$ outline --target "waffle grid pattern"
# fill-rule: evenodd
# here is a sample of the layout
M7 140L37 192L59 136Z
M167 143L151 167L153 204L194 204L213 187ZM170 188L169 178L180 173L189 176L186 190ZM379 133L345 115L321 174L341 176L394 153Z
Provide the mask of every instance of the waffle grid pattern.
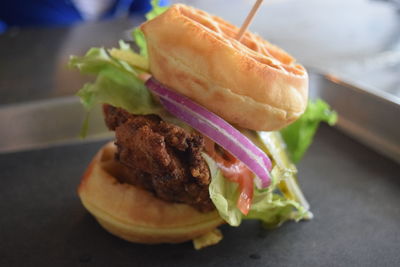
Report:
M244 35L240 43L235 37L239 30L239 28L231 24L216 16L212 16L205 12L191 7L181 6L179 8L181 14L198 24L206 30L216 38L230 47L245 54L250 57L259 62L279 70L287 74L297 75L301 76L306 75L305 69L300 65L295 63L295 61L291 56L281 49L264 40L259 36L248 31Z

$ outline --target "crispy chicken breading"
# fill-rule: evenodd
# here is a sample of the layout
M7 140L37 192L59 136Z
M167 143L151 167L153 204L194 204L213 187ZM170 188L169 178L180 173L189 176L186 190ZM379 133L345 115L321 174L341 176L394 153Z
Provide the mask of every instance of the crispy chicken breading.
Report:
M116 159L125 166L132 170L132 175L125 175L122 182L126 182L153 192L157 197L170 202L186 203L203 212L215 209L209 197L208 187L210 180L210 173L207 164L201 155L204 145L204 138L196 132L190 133L182 128L164 121L156 115L133 115L122 109L104 104L103 109L107 126L115 131L117 150Z

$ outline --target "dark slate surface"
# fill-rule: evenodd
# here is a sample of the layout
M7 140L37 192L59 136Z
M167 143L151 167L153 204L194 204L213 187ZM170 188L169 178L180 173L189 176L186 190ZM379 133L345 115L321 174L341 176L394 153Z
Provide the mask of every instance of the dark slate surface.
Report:
M102 143L93 143L55 147L47 149L0 155L0 266L249 266L400 266L400 166L368 149L334 129L322 127L317 135L315 142L299 167L302 186L311 204L316 218L310 222L288 223L273 231L264 231L256 221L247 221L240 228L221 227L225 238L219 245L195 252L190 243L178 245L146 245L132 244L118 239L102 230L92 217L81 206L75 192L80 176L90 159Z

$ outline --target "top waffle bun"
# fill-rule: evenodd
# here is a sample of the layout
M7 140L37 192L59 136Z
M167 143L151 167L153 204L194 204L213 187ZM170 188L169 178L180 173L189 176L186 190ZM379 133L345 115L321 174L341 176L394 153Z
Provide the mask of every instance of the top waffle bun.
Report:
M141 27L147 41L150 64L150 71L155 78L166 86L192 99L236 126L254 130L260 130L267 131L278 130L297 119L304 111L307 105L308 89L308 76L304 67L296 63L294 58L278 47L273 45L252 33L246 32L240 42L234 38L240 29L216 16L211 15L203 11L181 4L177 4L172 6L164 13L145 23Z

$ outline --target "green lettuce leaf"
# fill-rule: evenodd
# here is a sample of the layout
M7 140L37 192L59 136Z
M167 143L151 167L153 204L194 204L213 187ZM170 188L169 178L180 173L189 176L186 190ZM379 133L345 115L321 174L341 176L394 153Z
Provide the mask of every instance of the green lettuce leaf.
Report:
M91 48L84 57L71 56L69 63L69 67L78 69L81 73L95 75L97 76L95 82L86 84L79 90L77 94L80 98L81 102L88 112L97 104L101 103L105 103L122 108L134 114L164 114L165 112L160 105L155 102L142 80L138 78L138 75L143 72L144 64L143 57L137 54L130 49L129 45L121 41L120 43L121 49L114 48L110 54L103 48ZM81 136L85 137L88 127L89 116L86 116L81 132ZM117 57L112 57L113 53Z
M211 176L211 182L209 186L209 191L210 197L217 209L220 215L226 222L232 226L236 226L240 225L242 218L242 214L236 206L237 201L239 194L238 189L238 184L231 182L223 176L215 161L210 157L207 154L203 153L203 157L206 161L209 167Z
M276 227L288 220L295 220L308 219L312 218L312 214L308 211L309 207L308 203L305 199L297 183L296 174L297 170L286 154L285 146L279 132L264 132L258 137L258 133L247 131L243 133L249 137L270 156L273 162L273 168L271 173L272 179L271 187L261 190L254 188L254 194L251 208L248 215L244 216L237 207L237 201L239 196L238 185L226 179L218 168L214 160L204 153L203 156L208 164L212 178L209 188L210 197L217 209L220 215L226 222L232 226L238 226L243 219L257 219L262 221L265 226L271 228ZM265 141L269 142L268 146L263 145Z
M319 99L318 100L309 102L306 110L304 114L295 122L280 131L287 145L287 149L292 160L292 161L296 163L300 161L307 149L310 145L320 122L322 121L326 122L330 125L334 125L337 120L337 116L336 112L332 111L327 103Z
M158 0L151 0L152 11L151 9L145 16L147 20L150 20L156 17L164 12L169 8L165 6L161 6L160 3L162 1Z
M140 55L136 53L131 49L129 45L122 41L119 42L121 48L113 48L108 50L108 54L115 59L119 60L122 65L124 61L125 62L134 68L144 71L149 72L149 63L147 57Z
M287 199L296 201L299 204L306 209L309 209L309 204L303 194L298 183L297 178L297 170L296 166L292 163L290 159L286 149L286 145L280 133L278 132L256 132L256 138L252 138L253 142L257 144L265 153L269 155L273 162L274 166L272 173L273 177L278 180L276 182L278 187L281 192Z
M222 240L223 237L221 232L217 229L214 229L209 232L193 239L193 244L195 249L198 250L208 246L214 245L218 243Z
M293 220L298 221L302 219L306 219L310 217L310 213L306 208L302 206L298 202L286 198L282 195L277 193L272 193L268 191L263 192L255 188L253 203L249 213L244 219L257 219L262 221L265 227L270 228L274 228L279 226L283 223L288 220Z
M83 88L77 93L86 109L89 110L97 103L107 103L117 107L121 107L130 112L136 114L142 114L157 113L161 107L154 102L149 91L145 86L143 81L138 78L140 71L125 61L113 57L108 54L104 48L91 48L84 57L80 57L72 56L69 63L70 67L79 69L84 74L90 74L97 75L96 82L85 84ZM132 50L131 54L135 54Z
M185 129L191 129L191 127L168 113L160 104L156 102L142 80L138 76L147 70L148 63L147 59L134 52L127 43L120 41L120 49L114 48L108 52L103 48L91 48L84 57L71 56L69 63L69 67L78 69L83 74L97 75L95 82L86 84L77 93L81 102L88 112L85 120L82 125L81 136L85 137L88 130L90 110L97 104L105 103L122 108L133 114L143 115L146 114L157 114L166 121L173 123Z
M147 43L145 37L143 33L140 29L139 26L132 31L132 37L134 40L139 49L140 53L140 55L146 58L148 58Z
M139 26L132 31L132 37L139 49L140 53L140 55L147 58L148 57L147 44L145 37L143 33L140 29ZM145 16L147 20L150 20L156 17L164 12L169 8L165 6L160 6L160 1L158 0L152 0L151 3L152 8Z

